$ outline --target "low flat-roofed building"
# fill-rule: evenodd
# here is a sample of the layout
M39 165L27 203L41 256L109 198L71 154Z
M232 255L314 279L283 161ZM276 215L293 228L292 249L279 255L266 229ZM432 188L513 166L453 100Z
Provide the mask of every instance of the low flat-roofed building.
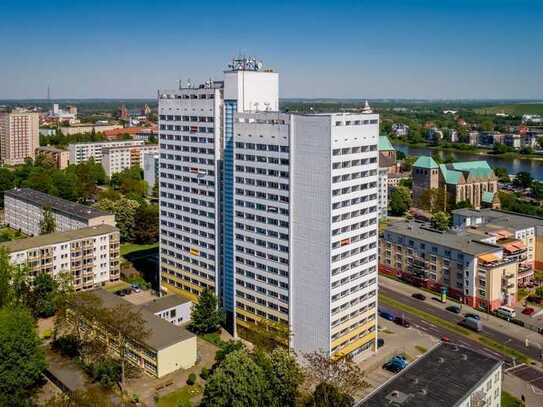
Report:
M106 308L112 308L122 305L128 305L141 313L145 326L150 332L149 336L141 343L132 342L128 344L128 361L141 368L150 375L160 378L179 369L187 369L195 365L197 358L197 336L182 327L176 326L156 316L144 306L133 304L112 293L102 289L89 291L94 294L102 301L102 305ZM102 331L106 337L106 343L111 343L107 338L107 331ZM115 352L114 348L109 349Z
M62 273L71 274L73 287L77 290L91 289L111 281L118 281L120 274L120 238L118 229L109 225L100 225L69 231L52 233L23 239L0 243L0 248L6 250L13 264L24 264L28 266L33 277L43 272L55 277Z
M55 164L56 168L60 169L64 169L68 166L69 162L69 151L58 148L51 146L41 146L36 149L36 157L41 155L46 157L52 160Z
M5 223L14 229L18 230L27 235L32 236L40 234L40 223L43 218L43 212L45 208L50 208L56 221L56 231L64 231L77 229L104 224L115 226L115 218L113 214L91 207L57 197L35 190L27 188L17 188L4 192Z
M381 273L397 276L410 283L437 291L446 290L450 296L473 307L481 307L492 311L503 305L512 306L516 304L517 278L519 267L518 253L510 253L491 236L482 235L468 230L457 230L439 231L431 227L428 223L404 220L392 222L384 229L379 247L379 269Z
M471 349L450 343L441 343L379 387L359 403L356 407L463 407L476 406L499 407L501 402L502 382L502 362Z
M191 320L191 312L193 303L189 300L174 294L173 295L169 295L158 298L144 304L143 307L157 316L175 325L185 324Z

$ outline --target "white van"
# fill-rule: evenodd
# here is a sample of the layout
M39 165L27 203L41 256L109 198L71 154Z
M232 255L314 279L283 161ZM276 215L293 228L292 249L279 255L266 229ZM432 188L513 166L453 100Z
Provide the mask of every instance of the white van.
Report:
M497 314L504 317L509 318L515 318L516 316L516 311L513 309L509 307L505 306L500 306L496 311Z

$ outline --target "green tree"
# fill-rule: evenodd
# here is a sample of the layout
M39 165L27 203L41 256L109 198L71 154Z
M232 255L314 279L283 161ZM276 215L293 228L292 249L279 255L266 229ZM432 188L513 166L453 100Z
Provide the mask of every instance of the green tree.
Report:
M523 188L527 188L531 187L533 182L533 178L529 172L522 171L517 173L513 181L513 185L517 187Z
M543 183L537 181L533 181L532 184L532 194L533 198L540 200L543 200Z
M341 393L337 388L337 387L327 382L323 382L318 384L310 399L306 404L307 407L350 407L354 406L354 400L351 396Z
M56 297L58 289L58 283L49 273L40 273L34 278L27 302L34 317L46 318L54 315L56 308Z
M494 173L500 182L507 183L509 183L510 182L510 178L508 172L506 168L498 167L496 168L494 168Z
M257 407L267 407L266 402L269 398L269 385L265 374L262 368L244 351L236 351L227 355L224 361L216 368L208 379L204 391L203 398L201 404L202 407L244 407L248 406Z
M83 390L78 390L67 395L63 393L60 395L55 396L47 401L45 405L47 407L118 407L118 404L111 400L111 397L99 388L97 387L90 387Z
M8 306L23 306L28 296L30 284L30 280L28 267L21 265L15 265L11 264L9 256L4 248L0 248L0 308Z
M407 188L399 186L399 187L393 189L389 197L389 206L391 215L396 216L403 216L407 210L409 210L411 203L411 197L410 192Z
M34 320L28 311L23 308L1 308L0 313L0 405L11 406L18 406L27 405L29 400L34 393L43 371L46 367L46 362L39 338L37 334Z
M103 199L93 206L104 211L112 212L115 216L116 225L120 232L121 240L125 242L131 242L135 240L135 228L136 214L137 208L141 205L137 202L123 197L115 202L108 199Z
M217 366L225 359L227 355L233 352L241 350L246 350L245 346L242 341L236 340L231 340L224 344L216 351L215 357L215 361Z
M11 189L15 187L15 176L14 172L4 167L0 167L0 208L4 208L4 192Z
M138 220L135 224L134 235L136 243L150 243L158 241L159 231L159 209L158 205L140 205L136 210L135 218Z
M56 220L52 211L51 207L44 207L43 211L42 212L42 219L40 222L40 234L47 234L55 232L56 228Z
M224 313L218 306L217 298L211 289L205 289L201 294L197 302L192 308L190 328L196 333L201 334L213 332L217 331L222 323L224 322Z
M266 394L270 397L264 405L274 407L282 407L295 406L296 401L299 393L299 388L303 381L304 377L303 371L293 355L285 348L276 347L270 354L261 350L257 350L253 356L256 362L263 370L269 390Z
M445 212L442 211L438 211L432 215L431 222L432 226L436 229L442 231L448 230L449 226L450 216Z

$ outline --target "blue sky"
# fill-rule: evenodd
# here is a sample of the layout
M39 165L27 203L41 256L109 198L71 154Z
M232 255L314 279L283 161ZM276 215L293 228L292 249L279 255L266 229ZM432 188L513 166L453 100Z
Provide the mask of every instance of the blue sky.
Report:
M177 79L190 78L197 82L213 77L218 79L232 56L240 52L257 56L280 73L281 97L441 98L543 98L543 0L470 0L276 1L206 1L126 0L94 1L34 0L16 1L0 0L0 98L44 98L49 83L52 97L154 97L158 88L175 87Z

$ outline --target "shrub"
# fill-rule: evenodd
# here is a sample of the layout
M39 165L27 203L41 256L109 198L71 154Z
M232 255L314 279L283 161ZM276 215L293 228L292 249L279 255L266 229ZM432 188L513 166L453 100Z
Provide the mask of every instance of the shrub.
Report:
M190 373L186 382L189 385L194 385L196 382L196 375L195 373Z
M63 355L67 357L74 358L80 355L80 343L77 337L73 335L67 335L57 338L54 342L53 340L52 346L54 350L59 352Z
M111 387L120 381L121 377L121 367L118 362L112 359L104 359L106 360L101 360L91 365L87 366L87 371L92 378L94 382L98 382L102 387L107 388Z
M208 368L204 367L204 369L203 367L200 373L200 377L204 380L207 380L210 374L210 370Z

